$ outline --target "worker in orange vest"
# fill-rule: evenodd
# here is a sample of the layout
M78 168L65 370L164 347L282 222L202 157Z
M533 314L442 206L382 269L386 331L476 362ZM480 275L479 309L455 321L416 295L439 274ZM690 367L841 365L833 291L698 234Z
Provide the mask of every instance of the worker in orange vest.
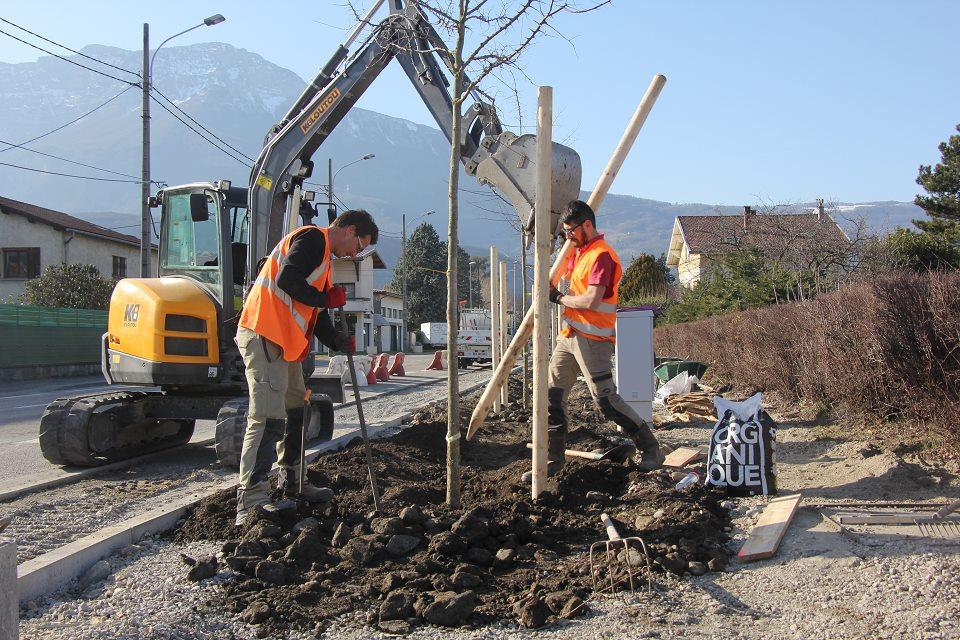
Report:
M333 285L331 257L353 257L377 242L378 228L370 214L362 210L349 210L339 215L329 227L303 226L286 235L266 258L247 295L240 319L236 340L244 361L250 399L240 463L236 524L240 526L254 507L269 503L271 489L268 474L279 455L280 473L278 485L284 495L296 495L301 459L301 432L307 395L301 363L309 353L311 339L314 335L326 346L335 351L355 351L355 338L336 331L327 309L341 308L347 300L344 287ZM326 502L333 498L332 489L305 484L301 495L311 502Z
M548 476L556 475L565 463L564 453L568 422L565 406L568 395L578 376L582 374L593 398L605 418L612 421L635 442L639 451L637 465L641 471L652 471L662 466L665 458L649 426L618 394L612 373L618 292L622 269L618 256L597 230L594 211L585 203L576 199L568 204L562 219L564 232L575 248L560 279L569 280L569 293L565 294L551 286L550 301L562 307L563 323L549 366L548 397ZM524 479L528 481L532 474L528 471Z

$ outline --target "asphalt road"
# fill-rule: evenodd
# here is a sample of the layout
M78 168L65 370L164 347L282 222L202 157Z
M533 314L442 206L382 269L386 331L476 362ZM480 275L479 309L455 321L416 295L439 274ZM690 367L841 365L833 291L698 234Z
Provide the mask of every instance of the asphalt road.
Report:
M130 389L146 390L151 388L106 384L101 376L48 379L0 383L0 485L43 479L64 475L70 470L51 465L40 453L38 436L40 419L48 404L59 398ZM379 383L375 386L361 388L362 398L429 382L446 374L439 371L424 371L432 355L407 355L406 360L407 377ZM197 421L192 442L214 437L215 421ZM353 399L352 392L349 385L347 389L348 401ZM318 367L321 372L327 363L318 361Z

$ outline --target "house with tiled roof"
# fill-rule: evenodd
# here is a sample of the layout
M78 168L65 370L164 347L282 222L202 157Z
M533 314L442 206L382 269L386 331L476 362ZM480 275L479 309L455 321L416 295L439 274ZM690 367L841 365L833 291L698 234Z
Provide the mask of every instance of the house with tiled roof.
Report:
M97 225L62 212L0 196L0 301L23 292L25 282L41 274L46 267L57 264L93 264L105 278L119 278L138 275L140 262L140 238ZM157 247L153 245L153 272L156 273Z
M676 217L667 258L667 265L677 269L679 283L690 289L698 282L710 265L730 252L750 247L760 250L767 259L786 267L797 268L826 267L838 260L843 260L851 240L824 209L821 201L817 209L808 213L774 214L760 214L750 207L745 205L742 215L697 215Z

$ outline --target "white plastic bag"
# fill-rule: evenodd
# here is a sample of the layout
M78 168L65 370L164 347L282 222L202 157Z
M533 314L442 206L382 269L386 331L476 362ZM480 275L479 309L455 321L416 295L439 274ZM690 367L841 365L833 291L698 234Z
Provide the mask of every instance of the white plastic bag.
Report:
M654 401L662 405L668 396L677 394L682 395L691 392L693 385L699 383L698 376L691 376L688 372L684 371L663 384L656 392Z

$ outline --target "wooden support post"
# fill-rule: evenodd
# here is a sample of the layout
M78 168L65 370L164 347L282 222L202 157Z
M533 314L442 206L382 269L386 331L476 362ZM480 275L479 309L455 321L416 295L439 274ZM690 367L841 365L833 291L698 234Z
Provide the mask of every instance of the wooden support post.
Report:
M525 317L527 308L527 282L526 278L527 268L527 253L524 233L522 229L520 233L521 257L521 302L519 313ZM527 346L528 341L524 340L523 344L522 393L522 405L525 410L529 405L529 394L530 390L528 385L529 367L529 350Z
M597 212L631 148L637 136L666 82L666 77L658 74L653 79L597 183L587 203ZM494 372L472 414L466 438L470 440L485 419L495 401L499 399L499 389L506 381L511 369L502 365L494 367ZM529 340L533 330L534 311L530 308L504 354L505 360L516 359L524 343ZM559 277L560 271L573 244L567 239L550 269L551 282L555 282Z
M489 259L490 277L490 300L491 322L491 348L492 370L498 370L500 359L500 342L499 338L500 324L499 265L497 246L491 246ZM498 388L497 396L492 405L493 411L497 413L501 411L501 400Z
M500 293L500 321L499 350L502 360L502 355L506 350L507 345L508 323L507 319L508 299L509 293L507 285L507 265L506 261L500 261L499 275L500 283L499 287ZM505 406L509 401L508 384L504 384L501 388L501 404ZM508 368L512 369L512 365Z
M532 498L537 499L543 491L549 490L547 472L547 452L548 442L547 419L547 395L550 348L549 332L550 328L551 304L549 298L550 275L549 270L550 224L552 173L552 88L548 86L538 87L537 133L536 144L536 188L534 222L535 246L533 300L533 401L532 424L533 460L532 477Z

